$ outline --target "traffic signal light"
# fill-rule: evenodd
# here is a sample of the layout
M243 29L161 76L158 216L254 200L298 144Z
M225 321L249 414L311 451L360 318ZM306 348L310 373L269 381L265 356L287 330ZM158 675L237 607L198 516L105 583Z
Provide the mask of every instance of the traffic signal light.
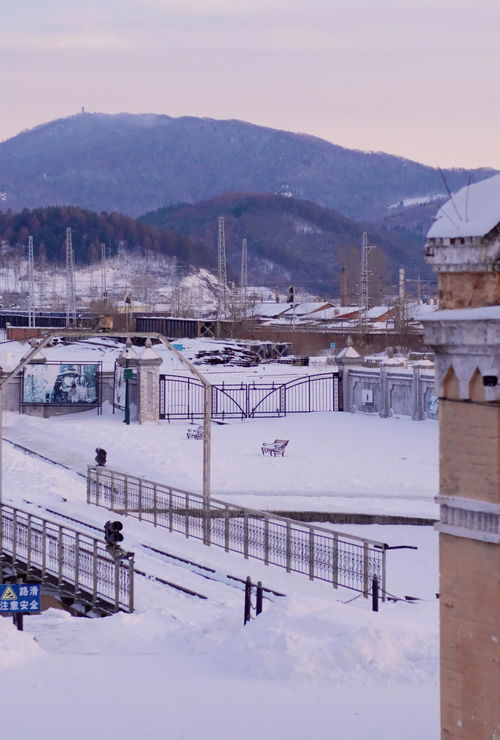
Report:
M96 455L95 460L98 466L105 466L106 463L107 453L103 448L96 448L95 453L96 451Z
M294 286L292 285L293 286L289 286L288 293L287 303L293 303L294 301Z
M105 540L108 545L115 545L120 542L123 541L124 537L121 533L123 526L120 521L107 521L104 527Z

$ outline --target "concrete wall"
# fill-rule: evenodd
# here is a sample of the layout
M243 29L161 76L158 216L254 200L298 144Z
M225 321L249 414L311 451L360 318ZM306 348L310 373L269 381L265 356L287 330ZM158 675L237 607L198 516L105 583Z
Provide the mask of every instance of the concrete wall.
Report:
M396 415L409 416L416 420L438 419L438 404L436 392L434 388L434 373L428 370L424 372L420 368L391 370L386 367L375 368L355 367L343 368L343 389L344 411L378 414L381 418Z

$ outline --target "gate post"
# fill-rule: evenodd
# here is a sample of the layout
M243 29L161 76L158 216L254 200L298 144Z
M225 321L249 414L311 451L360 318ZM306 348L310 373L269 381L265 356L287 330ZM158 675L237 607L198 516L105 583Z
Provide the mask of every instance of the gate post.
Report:
M162 359L154 350L152 346L151 339L148 337L146 341L144 350L136 361L138 372L138 404L137 419L140 424L147 422L158 422L160 417L159 396L158 390L159 386L159 370L162 363Z

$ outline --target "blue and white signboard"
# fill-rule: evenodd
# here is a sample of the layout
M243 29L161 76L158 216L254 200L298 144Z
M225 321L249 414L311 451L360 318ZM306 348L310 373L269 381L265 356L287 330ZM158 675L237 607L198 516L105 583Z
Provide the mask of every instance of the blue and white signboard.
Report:
M0 584L0 614L28 613L41 611L40 600L40 583L24 583L22 584Z

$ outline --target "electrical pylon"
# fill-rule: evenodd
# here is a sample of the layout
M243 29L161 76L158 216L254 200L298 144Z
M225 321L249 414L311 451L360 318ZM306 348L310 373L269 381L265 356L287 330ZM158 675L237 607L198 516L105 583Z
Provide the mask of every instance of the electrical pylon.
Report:
M107 281L107 274L106 251L106 245L103 243L101 243L101 292L104 305L106 305L108 300Z
M74 259L72 243L72 232L70 226L66 230L66 327L72 326L76 326L76 297L74 267Z
M33 237L29 234L28 241L28 327L35 327L35 292L34 269Z
M246 316L247 306L248 273L247 266L247 240L245 237L242 241L241 264L240 289L240 293L242 312L243 316Z
M367 232L363 232L362 242L361 259L360 290L359 330L365 329L367 321L367 312L369 307L368 262L368 254L377 247L368 244L368 237Z
M224 217L218 217L218 290L217 313L217 319L225 318L227 305L227 270L226 259L225 238L224 221Z

